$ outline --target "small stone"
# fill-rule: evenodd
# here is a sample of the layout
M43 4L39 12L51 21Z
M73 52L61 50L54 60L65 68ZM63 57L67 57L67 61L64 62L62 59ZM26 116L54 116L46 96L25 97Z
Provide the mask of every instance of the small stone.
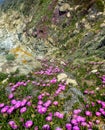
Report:
M105 27L105 23L102 23L100 26L100 28L104 28Z
M70 12L68 12L67 15L68 19L71 15Z
M68 3L64 3L59 9L59 11L64 12L70 9L70 5Z
M58 81L61 81L67 78L67 75L64 73L60 73L57 77Z
M73 86L77 86L78 85L76 81L76 80L68 78L66 81L66 84L72 84Z
M91 73L95 73L99 70L96 69L94 70L92 70Z

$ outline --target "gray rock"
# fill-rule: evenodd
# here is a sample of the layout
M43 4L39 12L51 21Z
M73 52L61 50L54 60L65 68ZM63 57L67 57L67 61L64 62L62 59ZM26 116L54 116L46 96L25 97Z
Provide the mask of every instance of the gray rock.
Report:
M59 11L64 12L69 10L70 9L70 5L68 3L64 3L60 6Z
M80 90L71 86L70 85L70 89L66 92L68 93L65 93L64 97L67 98L69 96L71 96L71 98L65 101L64 105L64 109L65 113L68 111L72 110L72 106L73 107L75 103L78 103L80 106L81 104L78 97L79 96L83 98L85 97L83 95L80 91Z

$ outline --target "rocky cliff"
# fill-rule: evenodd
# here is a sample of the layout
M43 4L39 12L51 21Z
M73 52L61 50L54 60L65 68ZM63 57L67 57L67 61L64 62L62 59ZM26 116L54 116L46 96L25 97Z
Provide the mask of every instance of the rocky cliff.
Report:
M57 105L57 102L55 103L59 111L62 111L63 114L67 114L64 119L63 118L62 114L55 115L54 121L51 120L49 124L52 130L56 128L59 124L63 130L67 129L68 130L97 130L97 129L101 130L105 128L104 124L105 106L104 89L105 85L105 0L36 0L4 0L0 6L0 76L0 84L3 86L9 84L7 88L1 87L1 92L6 91L7 95L12 92L11 87L13 87L13 94L18 87L23 86L29 87L25 90L23 88L20 91L19 99L25 98L24 94L27 95L25 91L30 95L34 97L36 96L41 92L48 91L51 95L45 93L39 96L39 101L40 100L43 101L40 97L49 96L49 100L53 101L55 99L60 101L60 105ZM42 124L40 124L35 120L40 127L39 129L42 129L43 119L47 116L43 117L37 116L37 119L40 118L42 122ZM60 122L57 121L55 117L56 117L64 120ZM42 113L37 107L39 114L44 114L44 110ZM36 103L33 98L30 103ZM2 125L2 129L4 130L8 127L6 127ZM3 121L2 116L0 116L1 120L3 125ZM55 111L54 105L51 110ZM36 115L32 114L32 119ZM65 127L65 122L70 122L66 125ZM47 89L43 87L47 85ZM23 129L21 125L19 129ZM24 74L24 77L19 75ZM36 105L43 105L40 103ZM61 130L60 128L55 130ZM15 88L12 86L17 86Z
M104 59L105 57L104 53L105 45L104 31L105 23L105 19L104 2L105 1L101 0L81 1L76 0L72 1L55 0L51 1L50 0L42 1L44 0L33 1L29 1L17 0L19 1L11 0L6 0L1 6L0 31L0 51L1 55L7 55L9 52L16 56L22 51L23 54L27 49L26 55L30 53L35 53L31 55L41 58L46 55L56 57L61 57L66 58L66 60L71 59L75 60L81 57L81 59L94 56ZM21 62L27 62L24 57ZM21 50L21 46L23 48L26 50ZM33 58L29 58L29 60L31 59Z

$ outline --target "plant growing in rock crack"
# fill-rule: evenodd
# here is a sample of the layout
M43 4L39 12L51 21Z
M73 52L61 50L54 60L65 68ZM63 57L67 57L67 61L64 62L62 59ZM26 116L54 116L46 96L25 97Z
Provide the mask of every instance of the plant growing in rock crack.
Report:
M15 56L13 54L10 54L6 55L6 57L7 61L11 61L15 60Z

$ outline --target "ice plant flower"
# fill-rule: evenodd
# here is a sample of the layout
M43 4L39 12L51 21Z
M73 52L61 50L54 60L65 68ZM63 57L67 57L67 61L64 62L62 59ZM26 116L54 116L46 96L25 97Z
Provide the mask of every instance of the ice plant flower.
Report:
M94 113L97 115L95 116L101 116L101 113L99 112Z
M79 109L77 109L73 111L73 114L78 114L82 111Z
M29 100L26 105L30 107L32 104Z
M81 125L82 126L87 126L87 123L86 122L82 122Z
M27 120L24 126L26 127L24 128L31 128L33 124L33 121L32 120L28 120L28 122Z
M0 108L4 107L5 104L4 103L0 103Z
M47 100L43 105L43 106L48 107L51 105L52 101L51 100Z
M88 116L92 116L92 113L89 111L85 111L85 115Z
M11 99L15 96L11 93L12 94L9 94L8 98Z
M21 107L24 107L26 105L27 101L28 100L24 99L21 101Z
M63 119L64 116L65 115L59 112L55 112L54 115L56 117Z
M19 109L17 108L21 107L21 101L17 101L14 107L16 108L14 109Z
M81 116L77 116L76 120L78 123L81 122L85 122L86 120L87 119Z
M56 78L52 78L54 79L50 80L50 83L54 84L55 82L56 84L57 80Z
M42 114L46 113L47 109L46 107L41 107L39 108L38 109L38 113Z
M43 96L42 98L42 95L39 95L38 98L38 100L42 100Z
M42 130L50 130L50 126L48 124L44 124L46 125L43 125Z
M38 105L42 105L43 103L42 99L41 101L40 99L38 102Z
M100 122L100 120L96 120L96 124L99 124Z
M54 101L53 104L53 105L57 106L58 105L58 101Z
M8 122L9 126L13 129L15 130L19 128L18 127L14 121L12 120Z
M11 114L14 110L15 109L13 105L12 107L10 107L7 111L8 114Z
M76 119L72 119L71 122L71 124L75 125L79 124L78 123Z
M73 130L79 130L81 129L77 126L73 126Z
M67 130L71 130L72 129L72 125L69 123L67 123L65 127L66 127Z
M9 106L6 106L2 108L1 111L2 114L7 112L7 111L9 108Z
M24 107L20 109L20 112L21 114L27 111L27 109L28 108Z
M14 105L18 102L14 99L12 99L11 102L12 105Z
M50 121L52 121L52 116L48 116L46 117L46 121L52 122Z

